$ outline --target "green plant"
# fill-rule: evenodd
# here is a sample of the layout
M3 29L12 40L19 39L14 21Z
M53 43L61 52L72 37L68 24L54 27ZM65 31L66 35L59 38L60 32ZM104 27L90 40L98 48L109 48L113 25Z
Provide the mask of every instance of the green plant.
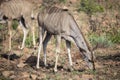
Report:
M108 34L107 32L107 36L109 36L109 39L111 42L120 44L120 29L116 29L114 32L113 28Z
M109 41L109 36L103 35L99 35L95 33L90 33L92 34L88 35L89 40L92 45L93 46L98 45L98 47L110 47L114 44L113 43L110 39Z
M13 80L8 78L7 78L2 75L0 75L0 80Z
M68 1L66 0L59 0L60 3L66 3Z
M29 35L28 33L28 35L25 42L26 47L33 47L33 36L31 32ZM36 31L35 34L35 41L37 45L38 39L38 35Z
M99 12L103 12L104 10L104 8L100 5L95 2L95 0L81 0L79 9L77 10L79 11L83 11L88 14L91 15L94 13Z
M13 30L16 30L18 26L18 21L14 20L12 23L12 26Z
M4 27L4 26L0 24L0 29L1 31Z
M25 43L27 47L32 47L32 37L33 36L29 35L28 36L26 39Z
M84 73L85 72L81 72L74 70L70 72L72 73L70 74L75 75L80 75Z

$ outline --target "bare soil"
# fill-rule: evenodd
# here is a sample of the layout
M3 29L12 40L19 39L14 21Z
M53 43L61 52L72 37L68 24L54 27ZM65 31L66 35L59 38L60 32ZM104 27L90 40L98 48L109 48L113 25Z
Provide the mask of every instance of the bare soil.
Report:
M87 69L87 67L85 63L82 59L76 46L72 45L72 47L71 51L74 67L73 65L74 70L72 71L69 70L69 65L67 53L66 47L65 46L63 41L61 47L61 52L59 58L58 68L58 72L56 73L53 72L54 65L55 61L55 48L54 41L53 41L51 42L50 42L47 48L47 59L48 67L46 67L44 66L44 62L43 53L41 53L40 65L40 69L36 69L36 65L37 55L32 53L36 51L32 48L25 48L24 50L20 50L16 47L12 50L15 50L11 53L6 53L0 52L0 80L120 80L120 48L113 48L97 49L95 52L95 57L96 57L95 61L96 71L92 71Z

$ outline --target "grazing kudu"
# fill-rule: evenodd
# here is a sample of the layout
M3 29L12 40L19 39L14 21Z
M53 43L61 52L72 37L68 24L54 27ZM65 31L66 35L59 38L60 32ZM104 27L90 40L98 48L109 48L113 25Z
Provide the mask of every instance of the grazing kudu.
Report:
M35 41L34 32L34 28L31 23L32 23L33 14L34 8L35 10L35 5L29 1L27 0L6 0L6 1L4 0L2 2L1 0L0 7L0 22L3 21L1 22L6 22L8 24L9 34L9 52L11 49L11 37L12 39L11 34L12 36L11 31L11 25L13 20L18 20L20 24L20 25L22 28L24 35L21 48L22 49L24 48L25 44L26 37L29 31L29 30L31 26L31 30L33 35L33 44L35 47Z
M40 32L39 30L39 35L40 41L38 49L38 54L37 63L36 67L39 68L39 62L40 54L42 45L43 43L43 50L46 57L46 48L47 44L51 37L51 35L56 35L57 40L56 45L56 60L55 64L54 71L57 71L57 64L60 51L61 38L62 38L67 41L66 42L67 47L69 56L69 60L71 64L72 67L71 55L70 52L70 47L71 41L75 43L79 49L80 53L84 59L87 63L88 67L91 69L95 69L93 58L93 56L92 52L89 48L84 37L75 20L71 14L67 11L66 10L55 7L49 7L51 8L46 8L38 14L38 22L39 28ZM44 38L44 42L43 39L44 31L47 31L47 34L45 40ZM45 63L46 65L46 62Z

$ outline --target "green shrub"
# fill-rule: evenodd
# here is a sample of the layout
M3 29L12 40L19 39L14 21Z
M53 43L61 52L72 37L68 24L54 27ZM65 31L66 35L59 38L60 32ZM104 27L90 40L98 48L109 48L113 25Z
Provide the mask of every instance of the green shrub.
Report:
M26 39L25 43L26 47L32 47L33 42L32 41L32 35L28 35L28 37Z
M0 30L4 29L6 27L0 24Z
M14 20L12 23L12 26L13 30L16 30L18 26L18 21Z
M98 47L102 48L106 47L110 47L113 46L113 43L110 39L109 41L109 36L103 35L99 35L95 33L91 33L88 37L90 42L92 45L93 46L98 45Z
M83 11L88 14L92 15L94 13L99 12L103 12L104 10L104 8L100 5L95 2L95 0L81 0L79 9L77 10L79 11Z
M66 0L59 0L60 3L66 3L68 1Z
M120 29L114 28L115 29L111 28L110 29L110 30L103 33L105 34L100 33L102 34L100 35L95 32L90 33L88 36L88 38L90 42L92 45L93 46L95 46L97 43L99 47L110 47L114 45L115 44L120 44Z
M28 35L25 42L26 47L30 47L29 48L33 47L33 35L32 34L28 34ZM38 40L38 35L35 35L35 41L37 44ZM36 32L35 34L37 34Z
M106 34L109 36L109 39L111 42L120 44L120 29L119 29L114 32L113 30L109 33Z

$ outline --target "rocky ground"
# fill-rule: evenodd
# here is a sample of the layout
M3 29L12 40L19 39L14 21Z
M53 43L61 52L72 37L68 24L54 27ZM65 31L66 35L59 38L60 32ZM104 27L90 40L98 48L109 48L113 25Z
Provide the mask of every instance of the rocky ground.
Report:
M71 50L73 62L74 66L73 65L74 70L72 71L69 70L69 65L67 53L66 48L63 41L61 48L61 53L59 59L58 68L58 72L56 73L53 72L54 65L55 59L55 48L54 41L52 42L50 42L47 49L47 59L48 67L45 67L43 63L43 54L41 54L40 65L40 69L36 69L36 62L37 58L35 54L33 54L34 50L30 48L25 48L24 50L20 50L16 48L16 51L15 48L12 54L0 52L0 80L120 80L120 50L119 46L118 48L97 49L95 52L95 54L96 60L95 58L96 71L92 71L88 70L87 69L85 62L82 60L78 50L73 44L72 46L72 50Z
M87 70L87 67L85 63L82 59L76 46L74 45L72 45L71 53L74 66L73 65L74 70L72 71L69 70L69 65L66 47L63 40L61 47L61 51L59 59L58 68L58 72L56 73L53 72L53 70L55 62L55 49L54 38L49 44L47 50L47 59L48 67L45 67L44 65L44 61L43 54L41 54L40 63L40 69L36 69L36 66L37 54L33 54L37 51L32 48L26 48L23 50L18 49L18 44L19 46L21 41L22 43L22 38L18 37L19 41L18 40L17 44L12 44L15 46L12 50L12 54L8 52L3 52L1 49L1 44L4 43L2 46L7 46L8 44L8 43L0 41L0 80L120 80L120 47L118 46L111 48L100 48L95 50L95 61L96 71ZM87 15L81 12L79 13L76 11L71 11L74 15L75 20L77 21L78 25L82 25L79 27L81 28L84 35L89 34L88 32L89 28L88 19ZM109 19L111 21L113 17L108 16L108 13L107 16L105 18ZM101 20L102 19L99 14L98 14L97 18ZM76 0L69 0L72 1L78 1ZM102 23L102 22L100 22L100 26ZM103 23L105 23L104 19L103 22ZM103 17L105 16L103 15L102 15ZM109 22L112 23L114 22ZM70 10L72 10L71 8ZM4 35L6 35L5 33ZM2 40L1 38L0 40ZM14 40L13 42L15 42ZM5 48L4 50L6 50Z

